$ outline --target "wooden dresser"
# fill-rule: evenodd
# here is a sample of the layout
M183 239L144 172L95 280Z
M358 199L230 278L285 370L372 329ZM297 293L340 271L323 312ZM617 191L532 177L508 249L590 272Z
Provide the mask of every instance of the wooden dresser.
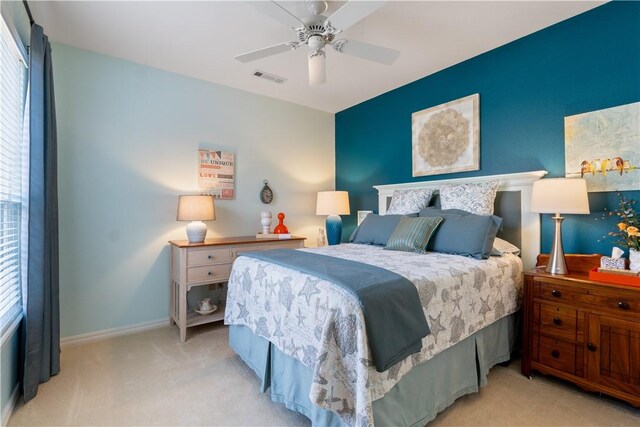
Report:
M236 258L243 252L283 248L303 248L305 237L293 237L289 239L261 239L250 237L232 237L208 239L203 243L190 243L186 240L174 241L169 241L171 248L170 285L170 322L176 324L180 331L180 341L185 343L187 327L223 320L224 316L224 303L219 306L215 313L203 316L188 308L187 299L188 292L195 286L223 284L228 281L232 265Z
M640 288L592 281L588 277L588 270L599 263L599 256L575 256L567 256L570 274L562 276L547 274L542 266L524 274L524 343L522 363L522 374L529 377L533 371L558 377L572 382L586 390L601 392L624 400L636 407L640 406ZM540 256L537 265L546 265L546 259Z

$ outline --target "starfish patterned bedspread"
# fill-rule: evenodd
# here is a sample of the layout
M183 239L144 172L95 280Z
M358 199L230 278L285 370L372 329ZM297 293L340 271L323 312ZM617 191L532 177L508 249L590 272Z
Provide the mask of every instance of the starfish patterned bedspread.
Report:
M269 340L280 350L312 369L313 377L309 398L314 403L337 414L346 425L373 426L372 402L384 396L412 367L422 363L482 328L516 311L520 305L522 284L522 262L517 256L509 255L482 260L436 253L420 254L384 250L380 247L356 244L342 244L334 246L304 250L378 266L404 276L416 286L431 332L423 341L422 352L411 355L384 372L377 372L373 365L360 304L351 293L323 279L288 268L253 258L240 256L234 263L229 281L225 325L245 325L256 334Z

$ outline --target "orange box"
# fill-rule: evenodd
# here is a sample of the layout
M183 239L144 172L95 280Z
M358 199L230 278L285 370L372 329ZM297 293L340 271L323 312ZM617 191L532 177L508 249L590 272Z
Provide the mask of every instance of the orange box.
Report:
M612 283L636 287L640 287L640 276L630 276L618 274L610 273L598 272L598 267L595 267L589 271L589 279L591 280L604 282L608 283Z

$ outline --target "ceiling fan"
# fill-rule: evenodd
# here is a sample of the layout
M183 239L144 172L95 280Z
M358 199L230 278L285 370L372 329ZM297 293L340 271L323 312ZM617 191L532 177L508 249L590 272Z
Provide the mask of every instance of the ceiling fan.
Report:
M303 18L299 18L275 1L260 1L251 3L257 9L286 25L292 30L296 32L297 40L283 43L242 54L235 57L239 61L244 63L292 50L305 45L309 47L310 51L308 55L309 77L309 85L320 85L326 81L326 58L324 48L329 45L339 52L351 55L375 62L390 65L396 60L400 52L392 49L353 40L335 39L339 34L384 5L387 1L358 1L352 0L347 2L329 17L323 15L328 6L326 1L306 0L306 6L311 14Z

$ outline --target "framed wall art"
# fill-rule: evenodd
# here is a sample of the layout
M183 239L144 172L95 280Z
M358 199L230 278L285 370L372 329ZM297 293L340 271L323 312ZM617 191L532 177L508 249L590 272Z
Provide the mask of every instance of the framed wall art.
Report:
M198 152L198 189L200 194L205 195L211 195L218 199L234 199L235 195L234 191L235 169L235 157L234 153L230 152L207 150L200 149Z
M633 190L640 190L640 102L565 117L565 177L581 177L586 179L589 192L597 192Z
M466 171L479 170L480 145L479 134L480 127L479 116L479 94L474 94L463 98L416 112L412 114L412 165L413 177L443 174Z

